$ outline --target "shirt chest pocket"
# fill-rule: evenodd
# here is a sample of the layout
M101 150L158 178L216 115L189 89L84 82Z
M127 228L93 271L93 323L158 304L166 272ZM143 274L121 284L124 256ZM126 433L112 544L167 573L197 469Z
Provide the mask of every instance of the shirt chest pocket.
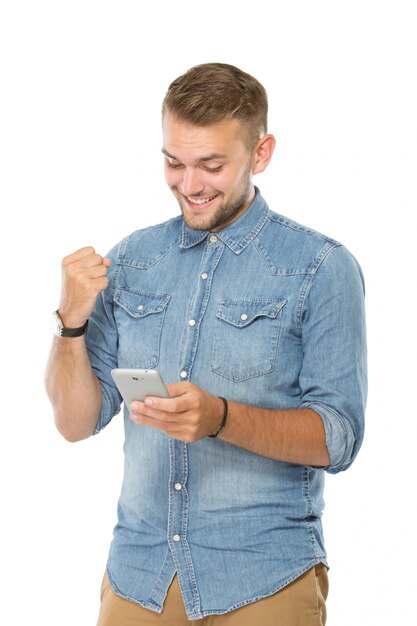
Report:
M212 356L212 370L219 375L237 382L267 374L273 371L279 339L283 310L287 300L271 298L258 298L254 299L228 300L219 303L216 314Z
M119 367L142 368L155 368L159 362L161 337L165 316L166 309L170 298L169 294L153 293L127 288L116 290L114 297L114 313L118 328L119 340L118 358Z

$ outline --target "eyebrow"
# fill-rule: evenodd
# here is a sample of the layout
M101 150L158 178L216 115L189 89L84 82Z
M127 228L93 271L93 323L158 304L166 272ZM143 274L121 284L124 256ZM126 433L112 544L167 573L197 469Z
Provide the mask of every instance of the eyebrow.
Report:
M206 156L200 157L197 161L198 163L210 161L212 160L227 159L227 155L223 155L218 153L213 153ZM178 158L168 152L165 148L162 148L162 153L169 158L171 158L180 162Z

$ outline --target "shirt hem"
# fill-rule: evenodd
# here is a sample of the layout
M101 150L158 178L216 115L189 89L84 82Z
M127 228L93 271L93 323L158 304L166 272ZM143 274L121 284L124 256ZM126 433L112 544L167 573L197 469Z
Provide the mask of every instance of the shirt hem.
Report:
M296 574L288 579L282 584L270 591L263 594L259 594L253 598L240 602L225 610L215 609L210 609L202 611L198 619L201 619L210 615L219 615L229 613L250 604L260 601L277 593L296 580L310 569L321 563L327 568L329 569L327 562L324 558L317 558L311 563Z
M113 592L119 597L125 600L129 601L133 603L141 606L146 609L153 611L153 612L161 614L163 610L163 606L159 606L153 603L150 603L146 601L140 601L130 596L126 595L119 591L114 581L113 580L108 567L106 567L108 578Z
M270 591L257 595L251 598L237 603L226 609L209 609L201 611L197 613L187 611L185 601L184 606L188 619L193 620L197 620L202 619L211 615L221 615L226 614L253 603L260 601L277 593L296 580L301 576L312 568L321 563L329 570L329 566L325 558L316 558L296 574L287 579L284 583L274 588ZM139 605L158 614L162 614L163 607L143 600L139 600L123 594L118 590L111 576L108 568L106 568L110 584L114 593L124 599Z

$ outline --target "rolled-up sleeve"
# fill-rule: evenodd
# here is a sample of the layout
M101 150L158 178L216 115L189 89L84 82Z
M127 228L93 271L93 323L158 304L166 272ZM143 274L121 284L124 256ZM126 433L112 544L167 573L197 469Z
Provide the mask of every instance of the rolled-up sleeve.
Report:
M93 371L100 383L102 395L102 402L100 414L95 430L95 434L105 427L120 410L122 400L111 376L111 370L118 367L118 334L113 312L113 285L116 272L117 246L107 256L113 262L108 272L109 282L109 287L98 296L95 308L89 320L88 331L86 335L86 345L89 358Z
M308 282L305 297L302 320L303 365L300 375L300 385L302 393L302 406L310 408L317 412L322 418L330 461L327 471L334 473L347 469L355 458L363 441L364 431L364 416L367 392L367 360L364 300L364 282L361 269L355 258L342 246L336 246L330 250Z

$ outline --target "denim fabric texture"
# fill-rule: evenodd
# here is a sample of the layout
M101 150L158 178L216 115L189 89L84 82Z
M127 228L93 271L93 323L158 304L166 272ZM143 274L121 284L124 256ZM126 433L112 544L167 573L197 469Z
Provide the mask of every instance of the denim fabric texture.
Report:
M331 464L326 470L335 474L350 467L363 440L367 380L363 277L357 261L341 244L271 211L257 188L253 204L238 220L216 233L188 229L181 217L133 233L111 250L110 284L98 300L85 337L92 366L101 384L103 399L97 433L120 411L121 399L109 372L113 368L156 368L167 383L188 380L216 395L255 406L274 408L310 407L322 417ZM324 469L274 461L210 437L188 445L161 432L132 422L124 406L125 442L124 478L118 506L118 519L106 567L115 593L160 613L168 588L176 571L189 619L227 612L276 592L317 563L327 563L322 528Z

